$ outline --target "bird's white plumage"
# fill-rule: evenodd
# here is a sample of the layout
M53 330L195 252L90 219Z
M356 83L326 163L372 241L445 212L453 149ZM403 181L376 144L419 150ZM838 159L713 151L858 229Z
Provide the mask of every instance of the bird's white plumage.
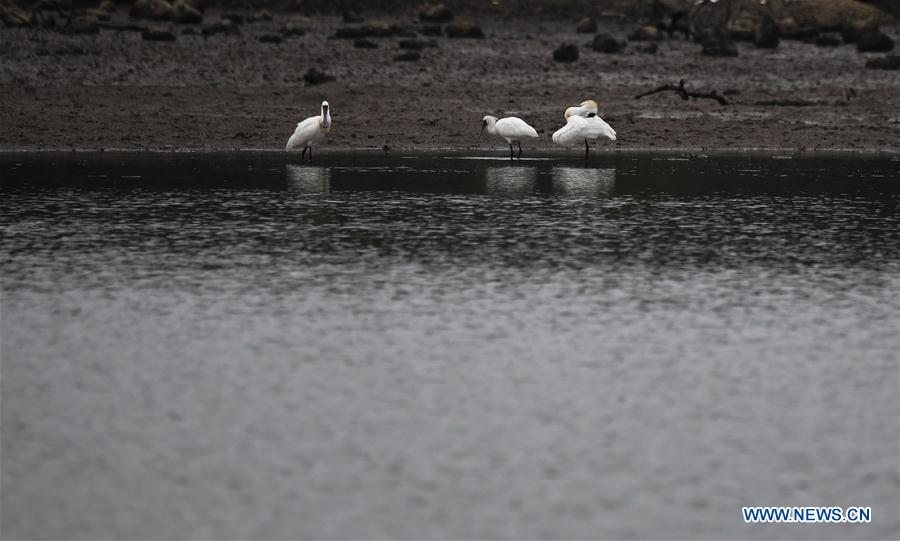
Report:
M523 138L537 138L538 134L534 128L521 119L516 117L506 117L496 121L496 132L498 136L505 138L508 142L513 141L517 141Z
M294 132L287 142L285 149L287 151L297 148L305 148L324 139L331 128L331 117L327 101L322 103L322 114L308 118L298 123Z
M521 119L517 117L506 117L498 120L496 117L486 116L484 119L486 129L490 134L498 136L504 139L509 143L527 138L538 138L536 130Z
M564 146L568 146L581 143L586 140L593 139L604 136L614 141L616 140L616 133L607 123L597 116L587 118L577 115L572 115L568 117L566 125L561 128L552 135L552 141L557 144Z

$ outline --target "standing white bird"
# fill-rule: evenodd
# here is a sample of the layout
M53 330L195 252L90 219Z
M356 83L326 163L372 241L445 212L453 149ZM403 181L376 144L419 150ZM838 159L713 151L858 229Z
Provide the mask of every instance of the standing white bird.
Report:
M539 138L536 130L521 119L516 117L506 117L498 120L495 116L483 116L483 120L481 133L483 134L486 129L489 134L504 138L510 147L510 159L513 160L513 148L512 143L516 142L518 146L518 158L521 157L522 149L520 141L523 138Z
M564 146L570 146L578 143L583 140L585 145L585 159L587 160L589 152L588 140L604 136L614 141L616 140L616 132L596 114L596 103L590 100L577 107L570 107L565 111L566 124L552 135L552 142Z
M301 164L302 164L307 150L309 150L309 163L312 163L312 145L323 140L330 130L332 125L329 105L327 101L323 101L321 105L321 115L310 117L297 124L295 131L286 144L285 150L288 151L303 146L303 152L301 156Z

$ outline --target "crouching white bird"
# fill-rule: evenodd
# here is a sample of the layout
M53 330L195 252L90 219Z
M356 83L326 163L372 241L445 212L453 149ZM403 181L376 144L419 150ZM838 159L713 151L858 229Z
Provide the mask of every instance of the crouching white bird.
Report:
M312 148L313 144L323 140L329 132L332 124L329 105L327 101L323 101L321 105L321 115L310 117L297 124L295 131L286 144L285 150L289 151L296 148L302 147L301 164L302 164L307 150L309 150L309 163L312 163Z
M518 153L517 157L520 158L522 151L520 140L524 138L539 138L536 130L521 119L516 117L507 117L500 119L489 115L483 117L481 134L486 130L490 134L505 139L510 149L510 159L513 160L513 148L512 143L516 142L518 146Z
M590 100L577 107L570 107L565 112L566 124L552 135L552 142L564 146L571 146L584 140L585 148L585 159L587 160L589 152L588 140L604 136L614 141L616 140L616 132L596 114L597 109L596 102Z

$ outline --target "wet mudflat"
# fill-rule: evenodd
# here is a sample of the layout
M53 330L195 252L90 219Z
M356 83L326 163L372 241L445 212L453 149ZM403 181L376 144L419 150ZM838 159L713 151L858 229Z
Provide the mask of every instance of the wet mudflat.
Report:
M898 317L900 313L900 160L892 159L761 157L594 156L586 167L579 154L518 161L476 157L316 155L316 166L302 166L280 154L133 155L121 154L9 154L0 156L2 285L2 534L9 538L895 538L900 530ZM743 525L740 509L744 505L872 506L869 525Z

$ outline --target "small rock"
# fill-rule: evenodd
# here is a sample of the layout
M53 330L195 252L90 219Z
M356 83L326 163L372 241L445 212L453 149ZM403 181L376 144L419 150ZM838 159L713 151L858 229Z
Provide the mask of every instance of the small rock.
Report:
M857 50L861 52L885 52L893 50L895 43L891 38L879 30L862 33L859 37L857 44Z
M658 41L662 40L663 36L655 26L648 25L639 28L634 31L628 36L628 40L633 41Z
M395 61L417 61L421 59L421 54L417 51L410 51L397 55L394 58Z
M446 4L440 3L435 4L426 4L421 7L419 14L419 19L424 22L439 23L447 23L453 19L454 15L451 9Z
M186 26L188 27L183 27L181 30L181 34L184 35L196 35L197 33L196 29L194 27Z
M238 27L230 20L222 20L204 27L201 31L201 34L205 36L209 36L221 33L237 33Z
M65 33L72 34L95 34L99 33L99 25L97 17L90 15L84 15L72 19L68 25L63 29Z
M842 39L838 35L832 34L821 34L817 36L814 42L817 46L829 47L833 47L841 45Z
M840 31L842 38L845 43L856 43L862 35L869 32L878 31L878 25L876 20L872 19L866 19L862 20L852 20L844 22L841 26Z
M398 43L399 48L403 49L416 50L421 50L427 48L435 48L439 45L436 40L400 40Z
M174 9L174 13L173 18L175 22L183 24L200 24L203 20L203 16L201 12L192 5L183 1L176 1L173 7Z
M762 17L757 23L754 30L754 44L759 48L770 49L774 49L778 47L780 40L780 33L778 27L771 17Z
M310 86L318 85L333 81L336 79L317 68L313 67L307 70L303 77L304 81Z
M719 57L738 57L738 52L734 42L723 38L717 38L711 37L703 41L701 54L708 56Z
M419 33L426 36L439 36L443 34L443 28L439 25L435 24L433 25L424 25L419 28Z
M114 2L110 0L104 0L99 3L98 9L106 12L112 14L116 12L118 8Z
M638 52L644 54L657 54L659 47L658 43L652 42L643 45L639 45L634 49Z
M155 20L169 20L173 19L175 11L172 5L165 0L136 0L130 11L130 17L143 18Z
M34 11L70 11L73 7L71 0L41 0L35 4L33 8Z
M265 43L273 43L277 44L282 42L283 40L282 36L275 34L264 34L258 37L260 42Z
M6 26L14 27L17 26L28 26L35 22L31 12L19 6L13 2L0 2L0 18Z
M282 36L287 37L303 36L306 32L306 29L293 22L289 22L281 28L281 32Z
M553 59L558 62L574 62L578 60L579 56L579 51L577 46L573 44L561 44L553 53Z
M782 19L777 23L781 36L788 39L803 40L810 40L815 39L819 32L817 28L810 26L801 25L792 17L787 17Z
M260 22L265 22L273 20L273 16L271 12L265 9L258 11L254 12L251 16L247 18L247 22L253 23Z
M241 14L233 12L229 12L227 13L223 13L220 17L224 20L229 20L236 24L243 24L246 20L248 18Z
M89 9L85 10L84 14L90 16L96 17L100 21L110 21L110 13L104 10L98 9Z
M446 35L451 38L474 38L479 39L485 37L481 27L471 21L456 21L447 25L445 28Z
M598 28L598 23L594 17L584 17L577 23L576 28L576 32L581 33L595 33Z
M150 27L143 31L141 35L144 40L153 41L161 41L168 42L175 41L176 38L174 34L167 30L162 28Z
M592 41L591 47L594 51L604 53L612 53L610 54L621 53L625 48L627 43L623 40L619 40L610 34L602 33L604 34L597 34Z
M364 18L355 12L345 11L343 14L343 22L349 24L361 23L364 22Z
M367 39L362 38L354 41L354 47L356 48L371 49L378 48L378 45L374 42Z
M887 56L871 59L866 62L865 67L871 69L894 70L900 70L900 55L887 55Z

